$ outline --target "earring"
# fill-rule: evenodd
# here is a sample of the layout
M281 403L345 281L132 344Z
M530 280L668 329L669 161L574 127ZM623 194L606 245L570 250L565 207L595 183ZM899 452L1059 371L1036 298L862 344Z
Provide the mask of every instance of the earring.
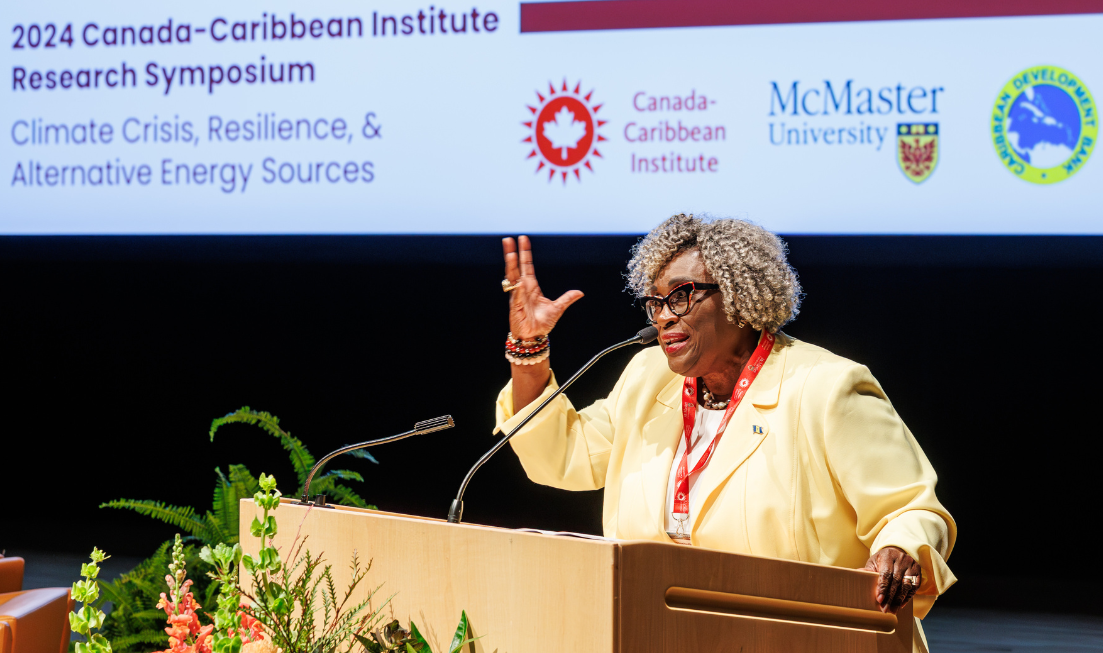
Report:
M747 324L745 319L741 318L737 324L737 327L741 329L745 328Z

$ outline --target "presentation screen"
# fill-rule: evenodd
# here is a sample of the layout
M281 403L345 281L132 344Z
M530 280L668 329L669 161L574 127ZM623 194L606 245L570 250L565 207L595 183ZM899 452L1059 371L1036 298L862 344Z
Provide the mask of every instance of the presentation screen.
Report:
M640 233L677 211L744 217L786 234L1103 234L1103 155L1095 155L1099 115L1094 93L1103 93L1102 14L1087 0L901 3L608 0L521 3L492 0L412 2L317 0L113 2L39 0L5 6L3 133L0 234Z

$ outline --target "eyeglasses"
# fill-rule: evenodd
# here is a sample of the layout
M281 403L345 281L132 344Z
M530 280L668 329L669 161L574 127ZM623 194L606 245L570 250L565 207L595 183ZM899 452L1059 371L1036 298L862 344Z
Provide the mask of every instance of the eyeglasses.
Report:
M678 286L665 296L644 296L638 298L639 304L646 314L649 321L655 322L655 318L661 311L665 304L675 316L682 316L689 312L692 304L693 293L698 290L720 290L720 285L711 283L688 282Z

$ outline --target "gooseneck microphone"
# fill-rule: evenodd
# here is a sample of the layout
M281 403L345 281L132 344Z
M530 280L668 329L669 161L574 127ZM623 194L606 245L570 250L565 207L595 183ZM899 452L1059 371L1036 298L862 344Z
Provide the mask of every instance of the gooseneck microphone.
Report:
M397 441L411 436L425 434L454 427L454 421L451 415L446 415L432 419L417 422L412 430L397 435L346 446L330 453L317 462L311 470L304 484L303 491L298 503L302 505L308 504L317 507L327 507L324 494L317 495L313 501L309 501L309 487L315 473L328 461L340 455L373 446Z
M457 494L450 507L447 520L451 523L459 523L462 517L463 507L463 496L468 485L476 471L483 465L532 419L553 400L568 388L575 381L601 358L612 351L634 344L648 345L658 337L658 329L653 326L648 326L637 333L634 337L607 348L597 354L556 390L477 461L467 474L462 483Z

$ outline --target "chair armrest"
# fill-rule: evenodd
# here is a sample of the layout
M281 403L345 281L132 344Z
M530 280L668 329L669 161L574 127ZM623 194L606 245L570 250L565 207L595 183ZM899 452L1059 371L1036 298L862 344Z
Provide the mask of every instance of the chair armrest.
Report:
M69 604L69 588L43 588L0 595L0 620L10 632L11 653L59 653L63 635L67 631ZM5 636L0 631L0 638Z
M67 592L67 598L65 618L62 631L62 635L60 641L59 653L68 653L72 633L70 625L69 614L73 612L75 605L75 600L73 599L71 587Z
M0 593L16 592L21 590L23 581L24 571L24 560L19 557L11 557L9 558L0 558Z
M12 653L12 631L10 625L4 621L0 621L0 653Z

